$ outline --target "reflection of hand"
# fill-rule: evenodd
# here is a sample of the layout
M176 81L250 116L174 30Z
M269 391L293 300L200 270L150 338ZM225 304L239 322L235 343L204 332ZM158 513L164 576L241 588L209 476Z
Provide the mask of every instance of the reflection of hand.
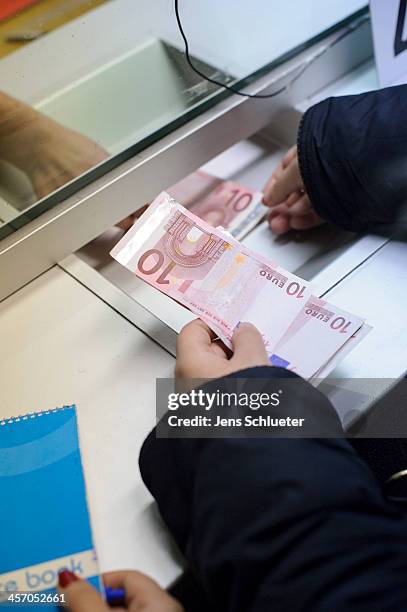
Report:
M66 128L27 105L0 91L0 157L23 171L30 179L37 197L41 198L78 176L102 161L108 156L107 152L90 139L70 129Z
M125 231L129 230L137 219L145 212L149 205L150 204L146 204L140 208L135 212L116 224L116 226L120 228Z
M184 326L178 337L177 344L176 377L183 379L207 379L216 378L230 374L246 368L263 365L270 365L267 356L262 337L257 329L249 323L241 323L235 331L232 339L234 352L230 359L227 350L221 342L213 341L216 335L202 320L198 319Z
M90 139L51 120L38 114L37 120L30 123L24 130L24 146L25 153L20 156L19 165L22 171L26 173L30 179L37 197L42 198L101 162L108 157L107 152Z
M156 583L145 575L135 571L124 571L105 574L103 578L105 586L115 589L124 589L126 602L124 607L114 607L118 611L129 610L133 612L183 612L183 607ZM87 581L79 579L76 575L64 570L60 575L59 580L60 584L59 591L64 594L70 612L107 612L111 609L96 590Z
M264 203L272 208L269 217L270 228L276 234L283 234L291 229L302 230L311 228L323 224L324 220L319 217L314 210L310 200L304 189L304 186L300 172L296 145L289 150L289 151L269 179L264 189Z

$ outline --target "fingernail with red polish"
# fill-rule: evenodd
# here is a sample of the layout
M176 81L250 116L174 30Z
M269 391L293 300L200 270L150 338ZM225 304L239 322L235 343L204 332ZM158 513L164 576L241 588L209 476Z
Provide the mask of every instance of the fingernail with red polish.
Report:
M70 584L75 581L79 580L79 577L77 576L72 572L68 570L63 570L59 572L58 578L58 582L60 587L65 588Z

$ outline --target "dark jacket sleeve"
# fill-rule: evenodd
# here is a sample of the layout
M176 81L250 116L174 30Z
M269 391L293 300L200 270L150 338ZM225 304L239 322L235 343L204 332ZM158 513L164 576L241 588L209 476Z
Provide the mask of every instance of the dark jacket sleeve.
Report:
M157 438L154 429L145 442L140 455L141 474L145 483L157 501L163 518L211 601L211 609L232 612L359 611L381 611L407 610L407 522L399 510L384 499L374 477L342 435L341 425L335 411L325 396L298 377L298 382L283 403L279 414L295 414L324 420L333 437L316 439L248 438L170 439ZM270 393L275 387L273 377L281 376L281 369L259 367L239 373L242 377L270 378ZM215 381L218 389L226 388L227 378Z
M405 222L405 215L407 199L407 123L405 113L407 98L407 84L358 95L330 98L310 108L304 115L298 134L299 164L305 187L317 213L327 221L353 231L372 229L383 224Z

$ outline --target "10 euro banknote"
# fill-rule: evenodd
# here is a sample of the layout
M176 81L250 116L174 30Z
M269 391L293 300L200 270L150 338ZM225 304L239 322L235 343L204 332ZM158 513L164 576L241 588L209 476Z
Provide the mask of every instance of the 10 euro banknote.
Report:
M268 261L246 248L225 231L211 226L175 201L170 195L163 191L112 251L111 255L126 268L157 289L175 300L203 319L230 348L235 327L242 321L252 322L261 331L271 364L290 369L308 379L315 377L338 355L346 344L363 326L364 320L316 297L309 283L285 270L275 262Z
M201 170L197 170L184 178L178 183L167 189L168 193L179 203L213 227L223 227L234 237L240 240L263 219L269 210L262 202L263 194L231 180L224 180Z

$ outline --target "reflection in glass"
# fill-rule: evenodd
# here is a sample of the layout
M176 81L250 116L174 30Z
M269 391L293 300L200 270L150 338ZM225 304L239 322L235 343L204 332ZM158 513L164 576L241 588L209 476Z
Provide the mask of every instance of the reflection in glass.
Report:
M0 225L11 222L15 229L59 199L46 197L69 183L73 191L80 184L74 179L86 173L86 180L93 180L95 174L86 172L97 165L99 176L107 168L131 156L187 119L192 113L204 110L221 89L204 80L190 69L185 59L182 40L175 21L173 0L26 0L0 2L0 81L4 90L0 93ZM227 83L247 77L365 5L367 0L343 0L339 3L327 3L323 0L283 2L279 0L226 0L220 3L215 0L181 0L180 7L184 28L190 41L190 50L195 66L211 78ZM26 7L17 14L14 9L17 5ZM62 199L69 192L62 190L57 195Z
M184 54L171 45L156 39L150 39L132 51L88 75L78 83L57 93L37 106L37 109L67 126L77 130L89 137L102 143L111 154L120 152L172 120L190 106L200 101L216 89L209 83L203 80L187 66ZM222 73L195 58L194 61L205 74L227 79Z

